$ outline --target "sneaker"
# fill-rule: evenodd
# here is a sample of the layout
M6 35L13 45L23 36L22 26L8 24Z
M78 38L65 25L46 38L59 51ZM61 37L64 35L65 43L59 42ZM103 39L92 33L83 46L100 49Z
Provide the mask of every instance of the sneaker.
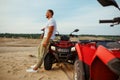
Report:
M26 72L36 73L38 70L33 70L33 68L29 68L31 69L27 69Z
M37 64L33 65L32 64L31 68L34 68L36 65Z

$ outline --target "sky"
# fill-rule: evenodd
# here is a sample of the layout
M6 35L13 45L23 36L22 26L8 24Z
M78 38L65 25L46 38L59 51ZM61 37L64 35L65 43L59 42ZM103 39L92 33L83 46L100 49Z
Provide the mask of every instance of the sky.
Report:
M0 0L0 33L41 33L40 29L44 27L47 20L45 16L46 11L49 9L53 9L55 14L54 17L57 23L57 30L62 34L68 34L74 30L76 28L80 30L77 34L86 34L103 35L120 35L120 25L118 25L114 27L110 27L110 24L99 24L99 20L102 19L112 19L119 16L120 18L120 11L116 8L112 6L107 7L103 7L96 1L98 0ZM119 6L120 6L120 0L115 0L117 1Z

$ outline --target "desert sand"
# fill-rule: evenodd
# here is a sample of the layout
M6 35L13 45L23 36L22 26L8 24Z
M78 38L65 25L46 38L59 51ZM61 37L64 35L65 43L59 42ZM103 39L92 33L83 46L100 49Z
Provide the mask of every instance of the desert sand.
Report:
M65 63L64 64L60 64L58 65L54 64L52 70L48 71L44 70L44 67L42 66L37 73L27 73L26 70L28 68L32 65L34 65L37 61L37 46L39 45L40 41L39 39L27 39L21 38L17 39L11 38L0 38L0 80L73 80L73 65Z

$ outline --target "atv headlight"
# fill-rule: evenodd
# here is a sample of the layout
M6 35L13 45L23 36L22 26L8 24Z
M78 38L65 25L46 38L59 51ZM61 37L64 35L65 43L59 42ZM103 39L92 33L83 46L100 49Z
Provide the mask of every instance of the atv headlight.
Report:
M55 46L51 46L51 50L55 51L56 50Z
M71 50L72 52L76 51L75 47L72 47Z

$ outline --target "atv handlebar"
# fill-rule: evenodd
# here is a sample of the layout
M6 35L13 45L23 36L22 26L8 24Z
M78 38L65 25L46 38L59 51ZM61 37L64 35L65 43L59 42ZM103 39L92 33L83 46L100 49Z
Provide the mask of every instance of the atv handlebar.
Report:
M117 17L111 20L99 20L99 23L118 23L119 25L120 21L120 17Z
M115 25L119 25L120 23L120 17L117 17L111 20L99 20L99 23L113 23L113 24L109 26L113 27Z
M114 23L116 21L112 20L100 20L99 23Z

